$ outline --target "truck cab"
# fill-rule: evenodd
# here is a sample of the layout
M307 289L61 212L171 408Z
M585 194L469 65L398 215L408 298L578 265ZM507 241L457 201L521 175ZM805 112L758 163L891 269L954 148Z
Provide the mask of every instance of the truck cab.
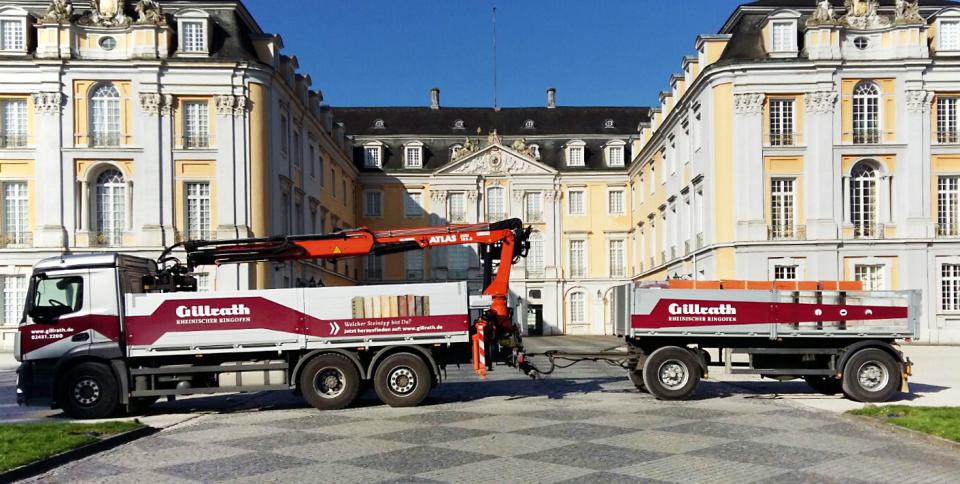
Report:
M157 271L153 260L112 253L91 255L69 255L43 260L36 264L30 280L26 304L15 344L15 357L19 361L17 397L18 403L34 405L50 404L57 407L69 394L75 401L91 404L106 392L95 380L81 378L69 389L56 390L68 371L83 363L101 363L111 368L118 380L122 368L117 368L123 354L123 293L143 292L143 277Z

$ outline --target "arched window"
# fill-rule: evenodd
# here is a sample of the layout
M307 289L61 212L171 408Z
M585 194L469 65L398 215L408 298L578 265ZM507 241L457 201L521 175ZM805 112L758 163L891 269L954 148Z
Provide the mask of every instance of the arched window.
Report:
M504 195L504 189L501 187L492 187L487 190L487 221L494 222L502 220L506 218Z
M586 296L584 292L580 291L570 292L569 299L569 308L570 322L576 324L586 322Z
M94 89L90 98L90 118L91 146L119 146L121 135L120 93L112 84L103 84Z
M854 235L858 237L870 237L876 235L878 215L878 192L877 187L878 178L876 169L871 165L862 161L851 170L849 199L850 207L850 219L854 229Z
M122 236L126 221L126 187L124 178L121 172L115 169L108 169L99 175L96 182L96 219L98 234L98 242L105 245L116 246L121 244Z
M853 142L860 144L872 144L880 142L880 90L876 84L868 81L860 82L854 89L853 96Z
M530 246L526 262L527 277L534 278L540 278L544 277L544 246L542 233L538 232L533 232L529 238Z

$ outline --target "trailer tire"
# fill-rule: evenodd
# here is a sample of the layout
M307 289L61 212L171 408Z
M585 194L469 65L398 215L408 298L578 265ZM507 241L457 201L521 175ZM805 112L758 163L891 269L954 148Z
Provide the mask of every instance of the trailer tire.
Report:
M66 371L59 380L59 389L57 397L57 401L65 413L74 419L97 419L110 417L119 410L119 386L110 367L102 363L92 362L81 363Z
M700 364L695 356L687 349L674 346L667 346L654 351L645 361L642 373L645 385L651 394L661 400L683 400L688 398L694 393L701 376Z
M853 400L860 402L886 402L898 391L901 381L900 366L893 356L887 352L877 348L868 348L856 352L849 358L844 366L842 381L842 388L844 395Z
M422 358L414 354L402 352L387 356L377 367L374 378L374 389L379 398L386 404L392 407L412 407L418 405L426 398L432 387L432 378L429 368Z
M630 380L640 392L649 393L643 380L643 374L642 370L629 370L628 375Z
M807 384L819 393L826 395L834 395L842 391L842 380L833 377L818 375L809 375L803 377Z
M313 407L322 410L333 410L345 408L355 400L360 387L360 374L355 364L343 355L332 353L327 353L316 356L307 362L300 375L300 390L305 400Z

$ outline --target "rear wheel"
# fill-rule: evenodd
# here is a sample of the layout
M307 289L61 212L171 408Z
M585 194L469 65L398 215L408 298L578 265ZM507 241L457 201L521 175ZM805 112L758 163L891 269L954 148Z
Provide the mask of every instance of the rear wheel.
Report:
M360 387L360 377L358 369L348 358L336 353L318 355L307 363L300 375L300 390L305 400L312 406L321 410L331 410L344 408L354 401Z
M379 398L386 404L392 407L409 407L416 406L424 400L432 387L432 378L429 368L422 358L410 353L396 353L385 358L377 367L374 378L374 388Z
M842 388L845 395L850 399L861 402L883 402L888 400L899 391L899 386L901 382L900 365L888 352L876 348L868 348L859 351L849 358L844 366L842 382Z
M688 349L673 346L661 348L653 352L647 359L644 365L642 375L646 387L653 395L662 400L683 400L688 398L693 394L700 379L701 372L699 363L694 355Z
M818 392L827 395L834 395L842 391L842 380L833 377L827 376L813 375L815 376L805 376L804 379L808 385Z
M110 367L102 363L88 362L77 365L66 372L60 380L60 387L57 400L65 413L71 417L79 419L94 419L105 418L113 415L119 410L119 394L117 381Z

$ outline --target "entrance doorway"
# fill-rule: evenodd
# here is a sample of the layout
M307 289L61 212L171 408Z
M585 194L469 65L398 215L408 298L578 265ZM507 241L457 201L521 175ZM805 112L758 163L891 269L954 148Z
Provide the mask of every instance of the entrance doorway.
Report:
M530 336L543 336L543 305L529 305L527 313L527 334Z

